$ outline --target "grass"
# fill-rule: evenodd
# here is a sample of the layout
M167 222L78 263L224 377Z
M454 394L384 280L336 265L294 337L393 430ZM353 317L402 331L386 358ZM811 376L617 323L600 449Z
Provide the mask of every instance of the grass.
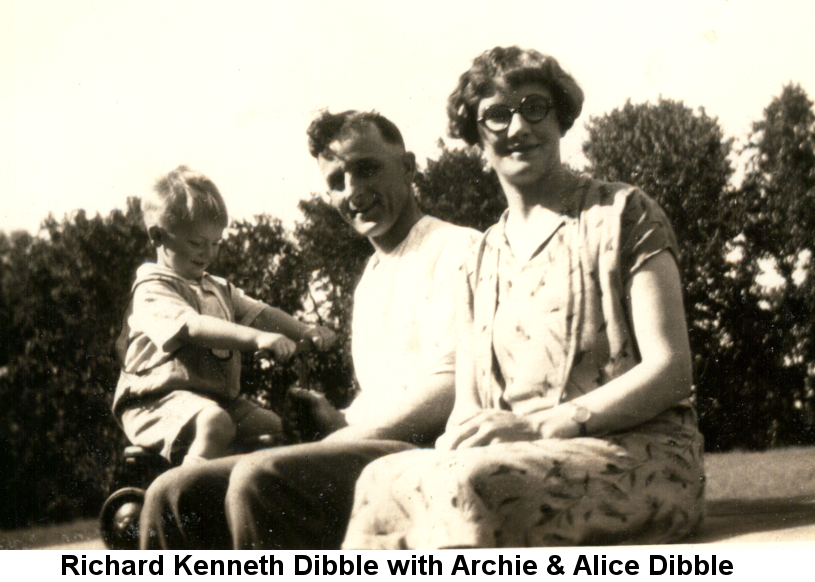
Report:
M100 539L98 520L94 519L87 519L67 523L43 526L36 526L13 530L0 530L0 550L18 550L75 544L79 542L94 542Z
M711 500L723 500L734 499L751 500L810 497L815 501L815 448L800 448L781 449L763 452L734 452L705 455L705 467L707 476L706 499Z
M707 478L706 499L714 502L792 499L815 501L815 448L793 448L759 452L734 452L705 455L705 463ZM88 519L65 524L32 527L10 531L0 531L0 550L51 548L68 545L91 548L102 548L97 519Z

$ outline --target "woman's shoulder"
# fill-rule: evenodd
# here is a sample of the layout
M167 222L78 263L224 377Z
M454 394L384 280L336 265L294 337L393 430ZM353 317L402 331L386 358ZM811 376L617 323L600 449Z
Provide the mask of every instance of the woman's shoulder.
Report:
M647 195L642 189L629 184L618 182L606 182L586 177L584 201L581 210L582 233L588 248L595 248L599 251L614 250L620 254L624 263L631 262L634 269L645 260L640 257L647 249L663 250L668 249L678 258L679 253L675 235L669 219L656 200Z
M637 186L621 182L607 182L582 175L581 180L582 197L579 212L587 226L603 224L609 226L614 223L624 230L633 223L643 220L666 222L667 219L659 203Z
M619 213L627 205L630 199L641 200L651 200L649 196L637 186L622 182L610 182L597 179L584 175L580 177L579 188L583 191L581 208L581 212L604 209L609 210L618 208Z

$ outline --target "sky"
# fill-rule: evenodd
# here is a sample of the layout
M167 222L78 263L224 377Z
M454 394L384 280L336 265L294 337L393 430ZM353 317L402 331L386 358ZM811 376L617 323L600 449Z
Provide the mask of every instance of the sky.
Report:
M405 2L307 0L296 2L229 0L0 0L0 230L36 229L49 212L59 219L79 209L104 215L150 189L157 178L183 163L208 175L219 186L233 219L268 213L290 225L301 217L296 201L326 189L306 146L305 128L319 110L376 109L396 122L421 164L438 155L438 139L460 146L446 137L445 103L457 80L478 54L495 46L517 45L551 54L578 80L586 95L583 113L561 143L562 159L580 168L586 121L626 104L673 99L718 118L726 136L745 140L764 109L788 82L798 83L815 99L815 3L788 0L572 1L417 0Z

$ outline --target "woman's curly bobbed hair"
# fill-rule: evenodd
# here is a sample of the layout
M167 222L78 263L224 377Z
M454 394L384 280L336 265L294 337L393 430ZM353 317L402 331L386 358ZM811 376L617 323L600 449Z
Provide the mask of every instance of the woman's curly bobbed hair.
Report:
M516 87L527 82L539 82L552 92L556 116L562 136L571 128L582 109L584 94L574 79L562 69L556 59L533 50L513 47L495 47L483 53L474 60L472 67L460 77L457 87L448 99L447 111L448 117L448 133L450 137L462 139L470 145L476 145L479 141L477 122L478 105L481 99L492 96L500 84Z

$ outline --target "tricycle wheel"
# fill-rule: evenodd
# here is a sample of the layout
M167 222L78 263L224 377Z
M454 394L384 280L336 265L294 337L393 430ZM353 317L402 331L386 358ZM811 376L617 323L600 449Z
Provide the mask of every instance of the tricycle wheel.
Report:
M120 550L139 549L139 519L144 500L145 490L135 487L126 487L118 490L108 497L103 506L100 516L100 523L101 535L107 547L113 550Z

